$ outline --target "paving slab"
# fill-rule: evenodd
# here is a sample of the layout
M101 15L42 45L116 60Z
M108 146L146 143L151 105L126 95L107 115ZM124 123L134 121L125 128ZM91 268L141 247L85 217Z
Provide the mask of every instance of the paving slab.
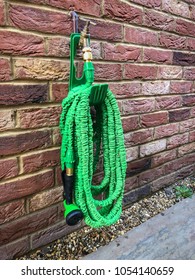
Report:
M195 260L195 194L193 197L182 200L170 208L159 214L114 240L107 245L99 248L96 252L90 254L81 259L86 260Z

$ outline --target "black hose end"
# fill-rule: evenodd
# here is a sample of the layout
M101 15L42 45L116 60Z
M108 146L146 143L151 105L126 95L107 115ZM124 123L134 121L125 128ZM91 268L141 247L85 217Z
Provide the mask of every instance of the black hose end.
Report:
M66 217L66 222L69 226L73 226L79 223L83 218L83 214L81 210L74 210L70 212Z

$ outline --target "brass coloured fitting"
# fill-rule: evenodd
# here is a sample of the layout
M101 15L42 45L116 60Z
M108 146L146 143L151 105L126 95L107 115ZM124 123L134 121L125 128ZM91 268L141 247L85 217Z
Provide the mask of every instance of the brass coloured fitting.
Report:
M82 49L83 53L83 60L86 61L91 61L92 59L92 55L91 48L89 47L85 47Z

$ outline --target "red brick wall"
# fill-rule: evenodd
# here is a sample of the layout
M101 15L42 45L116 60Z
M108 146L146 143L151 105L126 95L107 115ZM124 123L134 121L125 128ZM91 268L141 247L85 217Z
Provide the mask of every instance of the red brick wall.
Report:
M124 203L126 205L160 188L192 173L195 160L195 43L195 0L134 0L130 1L108 0L66 0L36 0L4 1L0 0L0 7L0 205L0 258L11 258L48 243L66 234L76 228L68 228L63 219L59 159L60 139L58 126L61 100L67 95L69 70L69 36L72 31L72 23L69 16L69 9L73 7L82 15L96 23L90 27L94 57L96 82L107 81L117 97L121 112L127 150L128 167Z

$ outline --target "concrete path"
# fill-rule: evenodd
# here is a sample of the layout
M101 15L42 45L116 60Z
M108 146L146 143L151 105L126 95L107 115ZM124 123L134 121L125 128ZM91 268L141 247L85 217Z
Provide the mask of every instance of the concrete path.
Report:
M106 246L100 248L95 252L90 254L83 258L85 260L148 260L180 260L195 260L195 195L191 198L187 198L168 209L164 212L154 217L111 242Z

